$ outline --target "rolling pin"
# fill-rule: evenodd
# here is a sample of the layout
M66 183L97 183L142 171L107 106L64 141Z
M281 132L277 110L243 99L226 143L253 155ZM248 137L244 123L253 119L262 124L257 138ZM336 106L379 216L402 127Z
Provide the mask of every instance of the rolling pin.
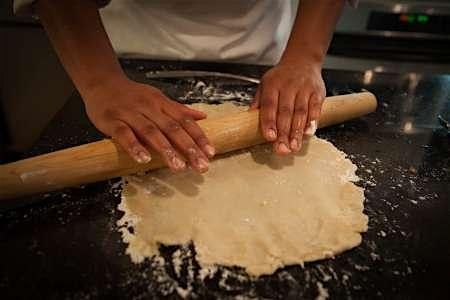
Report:
M0 166L0 199L7 199L79 185L108 179L137 172L160 168L164 166L163 162L157 154L151 151L152 160L146 164L139 164L130 158L120 146L110 139L103 140L70 148L26 159ZM219 154L260 144L265 142L260 132L258 110L239 113L215 119L206 119L197 122L203 130ZM376 110L377 104L375 96L368 92L328 97L324 101L318 127L320 128L339 123L368 114Z

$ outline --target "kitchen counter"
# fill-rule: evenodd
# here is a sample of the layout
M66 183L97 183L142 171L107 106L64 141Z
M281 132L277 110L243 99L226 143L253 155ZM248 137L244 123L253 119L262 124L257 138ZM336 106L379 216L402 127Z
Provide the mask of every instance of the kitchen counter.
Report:
M183 257L180 274L174 271L171 259L178 248L174 246L161 248L165 262L147 260L141 264L133 264L127 254L116 224L122 213L116 209L121 197L119 179L106 181L3 203L0 212L0 291L3 299L29 298L38 299L122 298L131 299L168 297L175 299L185 295L192 298L232 298L239 295L250 298L285 299L315 298L328 296L333 299L348 298L450 298L450 134L438 123L438 115L450 120L450 76L423 76L419 74L385 74L369 72L352 72L324 70L328 96L332 95L369 90L377 96L380 104L376 112L362 118L317 131L318 136L329 140L346 153L358 167L359 185L365 188L365 212L369 217L369 229L363 236L362 245L333 258L280 269L275 274L254 279L248 278L239 268L221 268L212 276L201 279L202 275L195 260L192 247L182 249ZM101 139L102 135L88 122L79 94L74 94L52 121L37 143L26 155L32 156ZM158 70L183 69L218 71L260 77L267 68L257 66L202 63L185 63L127 60L122 62L129 76L139 81L157 85L173 98L181 98L183 93L179 80L148 80L144 72ZM246 83L242 83L231 87L252 94L256 86Z

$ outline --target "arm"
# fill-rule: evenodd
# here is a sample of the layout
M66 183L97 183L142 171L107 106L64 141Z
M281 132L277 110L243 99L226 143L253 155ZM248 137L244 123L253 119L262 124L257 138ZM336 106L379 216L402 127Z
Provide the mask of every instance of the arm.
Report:
M295 22L286 48L278 64L268 71L263 77L255 97L253 108L260 107L260 113L262 132L266 139L274 143L274 151L279 154L285 154L299 151L301 147L303 134L310 123L319 119L322 104L326 93L324 83L321 76L322 65L335 27L343 7L345 0L325 0L321 1L305 0L300 1Z
M214 150L201 130L194 121L206 117L203 113L190 109L167 98L156 88L129 80L122 70L102 24L95 1L91 0L38 0L37 11L47 33L63 65L83 98L89 118L99 130L116 140L136 161L144 163L151 159L146 147L151 147L159 153L171 169L175 171L184 169L186 160L198 171L206 171L208 167L208 157L214 156Z

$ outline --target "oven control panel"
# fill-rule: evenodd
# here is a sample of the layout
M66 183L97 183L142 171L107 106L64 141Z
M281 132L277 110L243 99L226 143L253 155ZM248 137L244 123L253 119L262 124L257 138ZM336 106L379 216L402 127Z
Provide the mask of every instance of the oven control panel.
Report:
M386 31L402 32L423 33L446 35L450 35L450 15L432 15L424 13L393 13L389 12L371 11L367 25L367 30Z
M378 36L387 38L400 37L409 38L421 40L425 39L432 40L443 40L450 41L450 0L417 1L407 0L360 0L356 9L349 6L345 6L341 17L336 28L336 33L340 34L353 35Z

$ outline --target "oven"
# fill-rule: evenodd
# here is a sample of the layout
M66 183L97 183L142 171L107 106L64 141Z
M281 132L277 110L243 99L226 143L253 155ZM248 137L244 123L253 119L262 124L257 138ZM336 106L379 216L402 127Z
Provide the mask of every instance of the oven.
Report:
M325 66L326 68L364 71L371 70L375 72L416 73L430 73L435 74L450 73L450 1L399 1L377 0L361 0L356 9L346 6L338 24L329 51Z

